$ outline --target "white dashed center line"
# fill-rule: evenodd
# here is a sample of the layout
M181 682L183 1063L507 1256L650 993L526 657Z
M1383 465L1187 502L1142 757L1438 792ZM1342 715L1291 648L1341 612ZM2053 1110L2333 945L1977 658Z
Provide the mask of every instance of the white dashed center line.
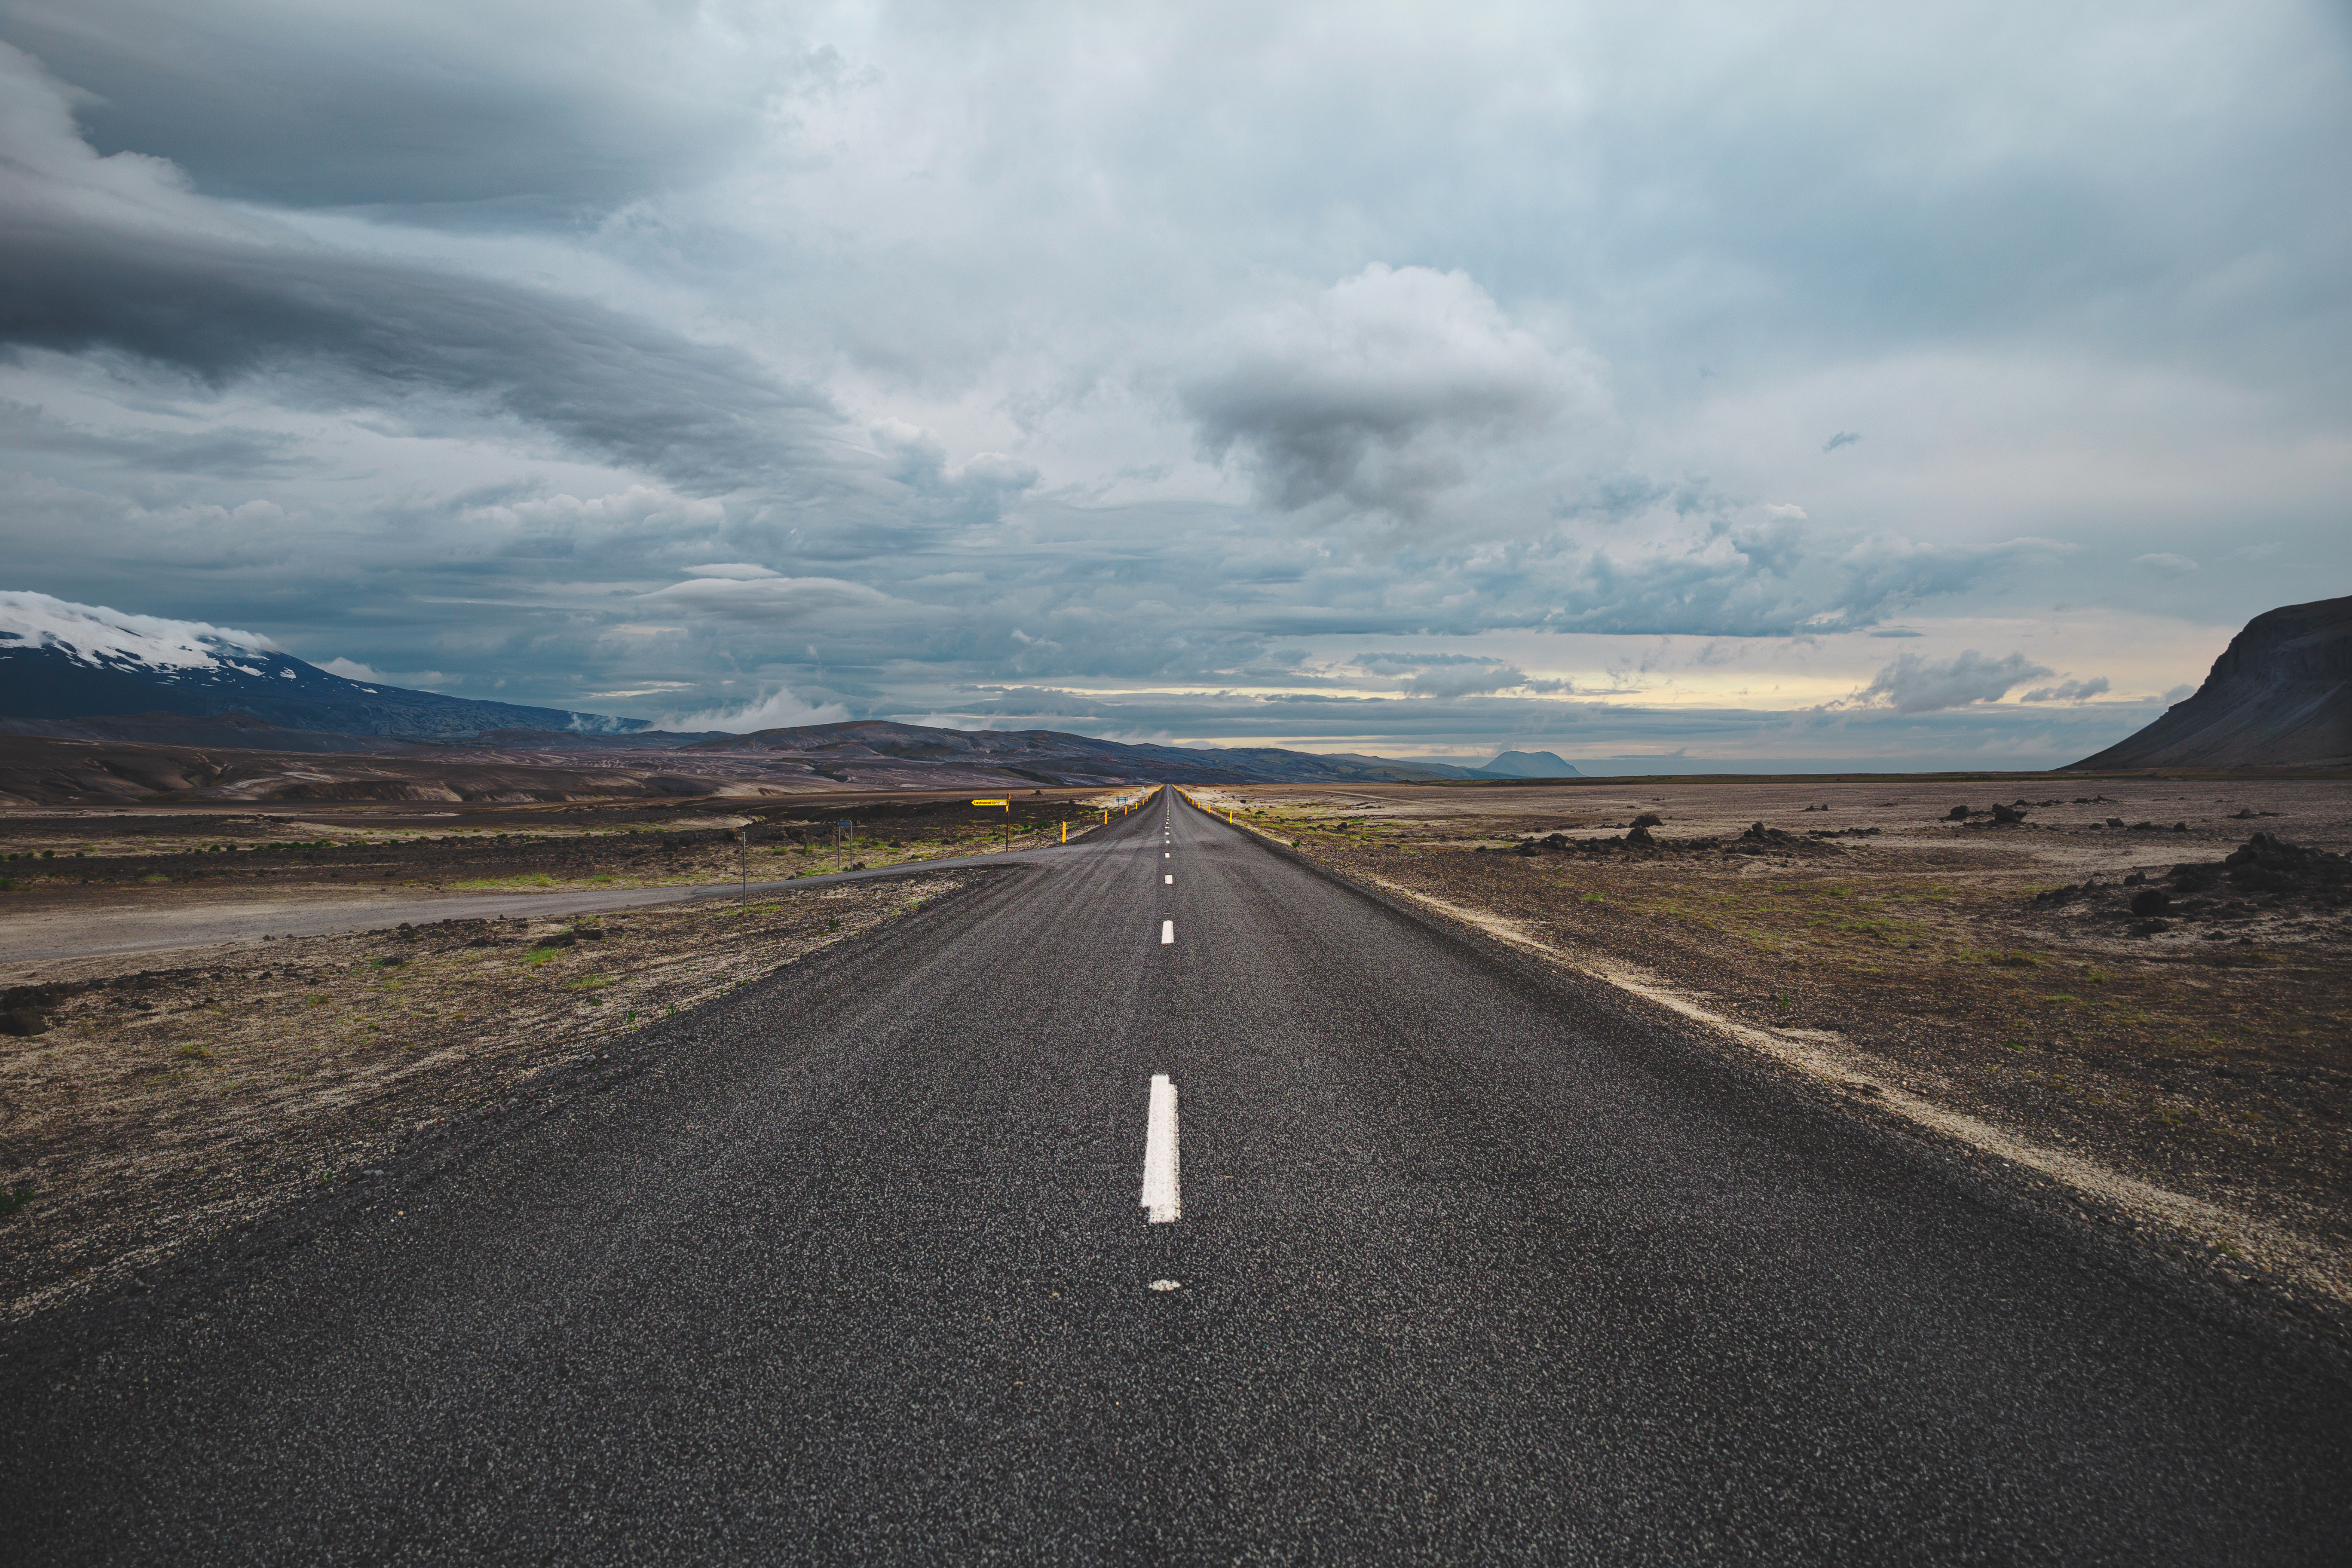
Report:
M1162 922L1160 939L1161 944L1172 944L1175 940L1174 923L1171 919Z
M1171 874L1166 874L1163 878L1164 884L1169 885L1172 885L1173 879Z
M1171 1223L1181 1218L1181 1186L1179 1166L1177 1093L1169 1076L1160 1073L1150 1079L1146 1152L1140 1197L1141 1205L1149 1211L1150 1223Z

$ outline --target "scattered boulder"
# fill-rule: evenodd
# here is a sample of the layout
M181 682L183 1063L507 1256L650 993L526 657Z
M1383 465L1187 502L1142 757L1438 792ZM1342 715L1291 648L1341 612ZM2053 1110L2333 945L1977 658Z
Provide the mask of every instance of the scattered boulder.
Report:
M2129 934L2147 937L2185 922L2226 925L2267 918L2284 918L2291 930L2325 931L2309 918L2324 911L2352 910L2352 857L2291 843L2268 833L2257 833L2221 861L2182 862L2158 875L2136 871L2116 883L2102 885L2094 878L2078 887L2063 887L2035 892L2031 902L2042 907L2078 905L2084 915L2126 922ZM2226 941L2227 931L2214 931L2205 940Z
M1635 817L1631 826L1633 830L1642 830L1664 826L1664 818L1655 813L1643 813Z
M2352 900L2352 860L2340 854L2292 844L2267 832L2258 832L2221 862L2232 882L2245 889L2315 896L2335 907Z
M1946 815L1946 820L1954 821L1966 821L1972 814L1968 806L1962 805L1952 807Z
M41 1014L28 1007L17 1007L0 1012L0 1034L14 1037L31 1037L46 1033L49 1027L47 1021Z
M1996 804L1990 808L1994 826L2004 826L2022 823L2029 813L2016 806Z

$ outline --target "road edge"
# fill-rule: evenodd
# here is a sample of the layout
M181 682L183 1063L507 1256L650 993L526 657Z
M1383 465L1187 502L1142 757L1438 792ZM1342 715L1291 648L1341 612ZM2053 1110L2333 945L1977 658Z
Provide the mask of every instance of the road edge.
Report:
M1859 1093L1851 1077L1805 1068L1747 1036L1766 1033L1669 998L1670 987L1644 985L1612 966L1585 965L1572 952L1527 938L1511 941L1471 911L1390 883L1371 881L1317 859L1258 827L1192 805L1255 846L1444 939L1547 994L1580 981L1599 988L1577 998L1645 1024L1651 1038L1862 1133L1912 1164L1954 1182L1972 1196L2048 1232L2065 1236L2106 1264L2283 1351L2312 1355L2337 1378L2352 1383L2352 1301L2237 1258L2165 1215L2153 1215L2116 1195L2126 1184L2160 1189L2081 1161L2070 1161L2108 1177L2107 1184L2078 1185L2056 1171L1958 1135L1943 1119L1919 1119L1884 1093ZM2229 1218L2244 1229L2269 1229L2244 1215ZM2183 1205L2213 1207L2180 1194L2167 1194ZM2032 1148L2025 1139L2003 1139L2013 1147ZM2169 1233L2149 1231L2151 1222L2173 1227Z

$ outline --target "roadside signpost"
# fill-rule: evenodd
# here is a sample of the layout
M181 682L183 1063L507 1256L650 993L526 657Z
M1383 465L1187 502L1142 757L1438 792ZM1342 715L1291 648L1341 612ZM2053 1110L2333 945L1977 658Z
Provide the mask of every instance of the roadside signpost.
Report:
M1009 815L1011 802L1009 798L976 798L971 802L975 806L999 806L1003 808L1006 819L1004 830L1004 847L1009 852L1010 829L1009 825Z

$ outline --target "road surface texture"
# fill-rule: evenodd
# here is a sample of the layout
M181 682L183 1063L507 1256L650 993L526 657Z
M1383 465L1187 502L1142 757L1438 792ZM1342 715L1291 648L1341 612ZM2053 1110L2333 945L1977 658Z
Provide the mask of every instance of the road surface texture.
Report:
M1020 867L671 1024L464 1152L394 1171L121 1297L37 1321L1 1343L0 1522L17 1563L1313 1562L2319 1563L2351 1552L2352 1400L2329 1363L1913 1150L1715 1058L1661 1022L1430 928L1165 796L1069 854ZM1143 1207L1147 1123L1163 1131L1157 1210Z

